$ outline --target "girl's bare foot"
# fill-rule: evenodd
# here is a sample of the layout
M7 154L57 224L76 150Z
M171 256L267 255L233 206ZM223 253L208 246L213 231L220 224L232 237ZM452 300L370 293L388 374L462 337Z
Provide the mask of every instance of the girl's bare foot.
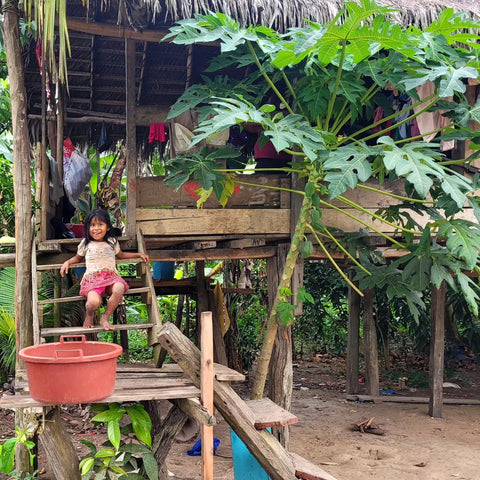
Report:
M89 317L90 316L86 316L84 320L83 327L84 328L92 328L94 327L93 320L93 316Z
M115 330L115 326L111 324L110 323L108 319L109 318L102 317L100 320L100 324L104 329L106 331L110 331Z

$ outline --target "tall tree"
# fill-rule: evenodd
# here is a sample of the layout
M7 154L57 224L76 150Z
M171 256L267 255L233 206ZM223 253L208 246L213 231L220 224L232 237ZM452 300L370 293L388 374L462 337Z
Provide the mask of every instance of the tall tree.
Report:
M208 68L218 75L188 89L169 113L172 118L191 108L198 108L201 120L193 145L231 126L252 123L262 126L261 141L271 140L277 151L285 150L293 155L292 167L275 169L306 178L306 189L295 192L304 198L275 300L269 315L252 394L255 399L262 396L278 324L291 325L295 306L287 302L291 292L290 281L297 256L310 257L316 242L347 282L347 276L328 253L334 247L348 257L357 270L358 292L366 288L383 288L390 297L404 297L415 315L422 304L421 293L430 283L438 286L444 281L464 296L474 312L478 311L478 287L464 272L479 268L480 258L476 247L480 238L479 224L456 217L467 202L480 220L476 178L471 180L451 169L453 163L469 163L473 158L451 161L444 157L436 144L424 142L422 136L415 137L416 142L393 138L388 134L427 111L444 110L453 124L428 133L440 139L475 139L479 145L478 134L467 128L471 120L480 120L480 102L471 107L465 99L466 80L479 76L478 36L473 33L480 25L462 14L447 8L424 32L415 27L403 28L391 20L392 8L378 6L373 0L362 0L360 4L346 1L344 11L325 26L312 22L303 28L293 28L283 35L263 26L243 27L224 14L214 13L180 21L167 37L178 44L219 41L222 53ZM201 150L171 161L169 183L179 187L193 175L205 190L203 200L213 193L225 204L236 183L246 182L231 171L220 168L215 160L230 155L224 150L215 154ZM363 243L334 231L321 220L325 207L358 222L359 229L366 229L384 237L386 243L403 253L398 261L387 265ZM382 121L372 122L374 108L382 105L386 86L417 99L416 107L388 113ZM396 204L377 212L368 211L343 195L349 189L371 190L395 200ZM385 178L404 180L404 194L394 194L381 188ZM427 82L432 82L434 93L420 100L415 90ZM223 73L245 67L243 78L230 78ZM396 230L394 236L382 232L382 224ZM296 300L309 301L306 291L300 290ZM423 215L424 223L415 219Z

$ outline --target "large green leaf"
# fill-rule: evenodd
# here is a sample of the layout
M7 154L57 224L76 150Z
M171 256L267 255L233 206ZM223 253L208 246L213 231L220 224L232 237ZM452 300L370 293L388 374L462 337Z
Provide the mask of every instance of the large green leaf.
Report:
M364 144L350 145L342 147L335 151L332 151L327 161L324 163L323 168L326 173L325 177L325 181L329 183L328 188L329 197L332 199L342 194L349 188L355 188L359 182L365 182L370 178L372 170L369 158L375 154L375 150Z
M414 188L422 198L426 198L429 191L433 184L432 177L441 178L444 176L444 171L435 161L439 156L438 151L435 151L435 146L424 142L416 142L409 144L404 144L401 148L396 145L391 137L385 137L378 138L378 144L386 145L383 155L383 162L387 170L394 172L399 176L404 178L412 184Z
M150 417L141 404L133 404L135 405L126 406L126 411L132 422L132 426L137 439L141 441L150 447L151 447L151 435L152 423Z
M450 253L465 262L467 268L471 270L475 267L478 261L478 247L480 244L480 228L478 224L462 219L450 219L443 222L440 226L438 232L438 237L447 239L446 245Z

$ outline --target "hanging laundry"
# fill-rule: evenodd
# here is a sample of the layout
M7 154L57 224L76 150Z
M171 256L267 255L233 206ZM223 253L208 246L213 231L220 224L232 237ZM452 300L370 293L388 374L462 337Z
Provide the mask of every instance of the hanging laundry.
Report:
M411 114L411 108L412 102L411 98L406 95L402 98L402 95L400 99L399 110L403 112L396 116L394 120L395 124L399 123L407 119ZM409 138L411 136L410 127L410 122L405 122L398 127L395 132L395 136L396 140Z
M165 142L166 140L165 127L165 123L151 123L150 126L148 142L153 143L154 141Z
M388 120L384 122L374 127L373 126L373 131L377 133L392 126L392 120ZM381 107L377 107L375 110L374 115L374 123L380 122L384 117L384 111ZM385 133L385 135L391 136L392 132L390 131Z

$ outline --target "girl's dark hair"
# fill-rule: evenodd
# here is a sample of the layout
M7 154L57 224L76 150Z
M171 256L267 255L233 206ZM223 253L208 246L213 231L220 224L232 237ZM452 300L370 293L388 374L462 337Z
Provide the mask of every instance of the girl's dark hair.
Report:
M109 243L113 246L114 242L114 238L121 235L121 231L119 228L113 227L109 214L106 210L99 209L95 209L90 212L86 217L84 221L84 226L85 244L87 244L93 240L90 234L90 225L93 220L96 219L107 224L107 231L104 240Z

